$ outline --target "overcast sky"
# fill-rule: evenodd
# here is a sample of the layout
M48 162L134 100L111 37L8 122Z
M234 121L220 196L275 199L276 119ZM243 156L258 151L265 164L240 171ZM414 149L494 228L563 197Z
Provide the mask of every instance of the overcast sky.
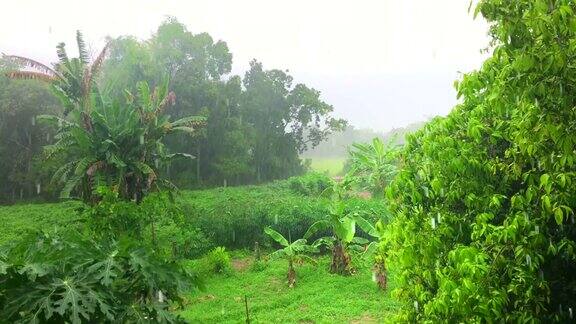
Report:
M335 107L336 114L349 120L353 125L383 131L433 116L447 114L456 102L453 81L458 78L460 72L467 72L478 68L487 55L479 52L488 45L487 24L479 17L474 20L468 10L469 0L356 0L352 1L324 0L156 0L105 0L95 1L73 0L20 0L3 3L0 13L0 51L39 59L44 62L55 62L55 46L59 41L74 44L75 30L81 29L95 53L101 47L106 36L133 35L142 39L147 39L167 16L174 16L194 33L207 32L214 38L226 41L234 57L233 73L243 74L252 58L258 59L267 68L288 69L297 82L302 82L321 91L324 99Z

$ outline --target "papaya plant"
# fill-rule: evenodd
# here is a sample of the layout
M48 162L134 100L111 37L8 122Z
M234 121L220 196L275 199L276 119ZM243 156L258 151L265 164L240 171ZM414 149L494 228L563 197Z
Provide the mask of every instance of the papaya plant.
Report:
M308 245L306 239L299 239L293 242L289 242L283 235L269 227L265 227L264 232L275 241L281 245L281 248L269 255L270 260L271 259L285 258L288 262L288 270L287 275L288 285L291 289L296 283L296 273L294 267L294 263L300 263L305 261L316 265L316 261L308 255L308 254L318 251L315 247Z

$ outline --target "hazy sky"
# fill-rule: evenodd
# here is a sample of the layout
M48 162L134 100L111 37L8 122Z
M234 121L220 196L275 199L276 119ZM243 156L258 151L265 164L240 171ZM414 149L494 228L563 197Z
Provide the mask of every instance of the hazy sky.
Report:
M243 74L252 58L260 60L266 68L288 69L297 82L303 82L321 91L324 99L335 107L336 114L347 119L355 126L386 130L450 111L456 101L452 84L459 74L478 68L486 55L479 53L488 43L486 22L479 18L474 20L468 10L469 0L356 0L352 1L322 0L294 0L286 1L264 0L113 0L88 1L80 0L20 0L4 2L0 14L0 52L33 57L45 62L55 61L55 45L64 40L73 49L75 30L81 29L95 53L101 47L106 36L134 35L142 39L148 38L166 16L174 16L194 33L207 32L214 38L226 41L234 57L233 73Z

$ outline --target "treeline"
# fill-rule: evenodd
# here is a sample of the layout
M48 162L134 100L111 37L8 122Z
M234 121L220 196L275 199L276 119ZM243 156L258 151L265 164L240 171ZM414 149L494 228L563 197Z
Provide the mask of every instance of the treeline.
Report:
M169 87L176 95L176 102L166 110L174 119L191 115L206 116L206 124L194 137L173 134L165 141L170 151L192 154L197 159L177 161L167 166L164 172L179 187L184 188L219 185L232 185L264 182L301 173L303 169L299 154L323 141L330 132L344 129L345 121L331 116L333 107L320 99L320 92L303 84L294 84L292 77L282 70L266 70L260 62L253 60L244 76L230 75L233 57L224 41L215 41L207 33L193 34L182 24L171 18L162 23L150 39L141 41L129 35L109 40L109 53L98 80L99 88L112 98L121 98L134 91L139 81L146 81L153 87L169 80ZM0 174L0 202L35 198L52 199L63 185L51 177L59 162L45 158L42 147L54 141L54 130L37 122L35 117L43 113L64 115L65 108L61 106L49 87L34 80L11 80L4 74L16 67L5 59L0 64Z

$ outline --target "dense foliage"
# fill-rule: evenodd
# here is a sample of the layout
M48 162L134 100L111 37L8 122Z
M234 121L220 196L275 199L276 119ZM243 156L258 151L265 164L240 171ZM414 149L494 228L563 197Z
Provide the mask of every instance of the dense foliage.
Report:
M7 202L33 198L54 199L66 184L50 181L50 176L67 162L70 179L86 189L90 187L78 179L69 160L62 157L48 161L39 154L44 145L56 143L55 128L35 122L36 115L53 114L89 131L92 122L109 133L90 137L96 144L90 150L112 150L116 147L140 147L138 132L158 139L156 131L164 129L161 122L150 132L151 120L142 116L143 108L149 108L142 102L141 81L149 84L151 89L170 89L177 97L168 92L160 115L172 121L196 115L205 117L205 127L193 137L183 134L162 134L167 152L180 152L197 157L194 161L183 159L160 165L162 172L175 184L181 187L254 183L289 177L305 171L298 154L306 149L315 146L331 132L344 128L345 121L332 117L333 107L320 99L320 92L303 84L294 84L291 76L280 70L265 70L260 62L252 61L250 69L243 78L229 75L233 58L225 42L215 41L207 34L193 34L182 24L171 18L164 22L150 39L141 42L131 37L111 38L106 48L91 62L82 35L77 35L79 58L69 58L63 43L57 46L58 62L52 66L14 55L5 56L0 62L0 164L0 201ZM142 126L130 134L136 142L131 144L121 143L121 134L114 131L114 125L140 116ZM125 174L141 173L131 180L146 183L151 176L150 169L108 162ZM97 118L105 110L127 110L123 108L140 110L132 116L113 114L114 118ZM165 98L156 96L149 101L160 103ZM51 92L37 81L49 82ZM81 158L95 158L97 154L87 154ZM144 163L155 170L153 160ZM134 95L126 99L125 89ZM68 132L61 129L59 137ZM27 80L10 80L6 77L23 79ZM171 80L167 86L163 80Z
M186 191L182 193L181 206L188 220L195 224L207 236L219 245L231 248L253 248L256 241L262 244L269 242L263 231L265 227L270 226L292 241L303 237L307 230L314 223L329 217L331 209L331 200L324 197L318 196L305 196L290 189L290 183L304 181L291 179L262 186L253 186L222 188L198 191ZM366 200L354 197L349 197L341 203L342 211L348 215L359 215L373 223L381 218L386 218L386 206L383 200ZM330 233L323 229L311 238L314 239ZM368 236L359 229L357 235Z
M182 136L173 136L168 142L168 147L175 151L193 154L198 158L191 164L186 161L172 164L170 169L171 179L177 184L184 187L197 186L201 184L240 184L253 183L288 177L303 172L298 154L309 147L314 147L332 131L342 129L345 121L332 117L333 107L320 99L320 92L303 84L293 84L293 78L286 72L278 69L266 70L261 63L254 60L243 78L231 75L232 56L225 41L215 41L206 33L194 34L172 17L159 26L155 34L147 41L139 41L131 37L122 37L111 40L110 58L105 63L102 81L104 85L111 85L118 91L124 88L130 89L138 81L146 81L153 85L157 84L167 75L170 79L170 87L178 96L178 102L167 111L177 118L189 115L202 115L208 119L204 132L193 140Z
M69 231L64 233L29 235L0 254L0 317L7 322L51 323L66 322L74 323L93 322L144 322L149 321L161 323L178 321L178 317L169 311L170 303L180 301L179 292L197 283L194 277L187 273L182 267L157 257L149 250L130 240L110 241L98 243L76 232Z
M349 171L350 175L358 178L357 181L374 195L381 195L385 189L396 175L398 167L398 158L399 148L391 142L385 143L378 138L374 138L371 143L359 143L353 144L350 150L350 160Z
M402 321L509 322L570 321L576 308L576 230L573 211L576 205L575 157L576 127L575 67L572 63L576 55L576 2L567 0L547 1L515 1L481 0L476 9L491 25L492 55L478 71L466 74L456 86L462 101L446 118L438 118L410 138L402 156L403 167L388 193L397 218L386 240L393 244L387 249L400 269L401 285L399 292L403 304Z

